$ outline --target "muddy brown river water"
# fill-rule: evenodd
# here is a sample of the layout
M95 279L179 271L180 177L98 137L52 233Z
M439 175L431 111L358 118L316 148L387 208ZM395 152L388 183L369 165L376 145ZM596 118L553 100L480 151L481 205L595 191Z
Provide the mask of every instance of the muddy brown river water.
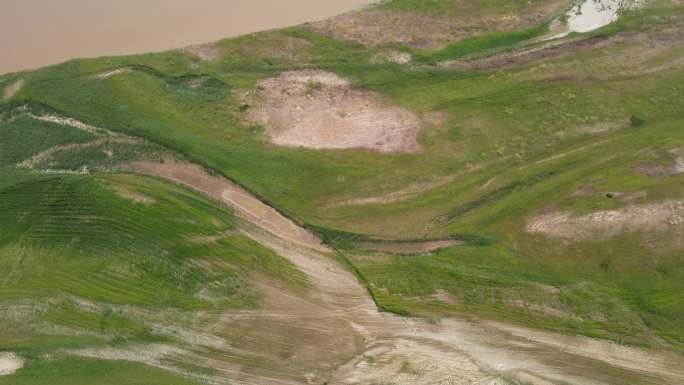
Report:
M371 0L0 0L0 74L53 64L77 57L89 57L157 51L217 40L223 38L326 18L371 3Z

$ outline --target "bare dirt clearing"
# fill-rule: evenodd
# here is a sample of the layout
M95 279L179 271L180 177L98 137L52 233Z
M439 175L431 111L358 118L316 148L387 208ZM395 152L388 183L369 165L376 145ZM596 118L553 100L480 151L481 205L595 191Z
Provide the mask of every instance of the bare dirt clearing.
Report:
M24 80L20 79L9 85L5 88L3 95L3 101L6 101L10 99L19 91L20 91L24 84Z
M237 344L225 352L188 354L182 357L187 362L212 368L222 374L211 378L211 382L248 384L261 383L296 384L300 383L359 384L395 383L400 384L504 384L504 378L522 380L539 385L552 383L623 384L630 381L646 384L680 384L684 379L680 358L661 353L652 353L607 342L586 343L591 339L554 334L494 323L473 322L451 319L434 323L379 312L364 287L353 274L338 264L316 237L224 178L211 176L199 167L168 162L161 164L138 164L133 169L186 185L228 205L250 223L240 228L244 234L287 259L307 276L307 291L297 294L266 284L261 287L267 296L260 310L231 311L224 314L212 333ZM301 347L300 340L310 341Z
M643 231L666 231L676 229L682 230L684 226L684 201L668 201L651 204L630 206L618 210L600 211L585 215L574 217L566 212L557 212L540 215L529 221L526 228L528 232L544 234L548 236L570 240L576 240L610 238L620 234Z
M10 352L0 352L0 376L9 375L14 373L18 370L22 368L24 364L24 359L20 357L14 353Z
M398 152L412 152L418 150L417 136L422 124L421 120L409 110L392 105L379 95L369 91L353 87L344 79L332 73L318 70L287 71L274 78L259 81L256 96L246 96L245 101L253 105L246 114L247 120L266 126L269 139L277 145L318 149L340 149L361 148L370 149L385 153Z
M670 168L670 173L673 175L684 173L684 147L680 148L679 148L671 150L671 153L676 156L677 156L674 163Z

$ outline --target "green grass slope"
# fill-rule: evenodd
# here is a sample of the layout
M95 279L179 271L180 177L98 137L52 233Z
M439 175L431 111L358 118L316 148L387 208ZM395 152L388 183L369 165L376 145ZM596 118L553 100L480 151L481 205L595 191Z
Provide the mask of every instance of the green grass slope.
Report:
M32 362L15 375L0 378L0 384L7 385L40 385L44 384L57 385L90 385L94 384L103 385L193 385L202 383L171 374L165 371L140 364L136 364L119 361L110 361L87 359L77 359L70 358L57 360Z
M10 166L52 146L89 140L87 135L15 115L24 104L31 111L40 107L102 128L147 139L231 178L288 215L316 229L355 266L382 307L399 313L434 317L469 314L652 347L682 349L684 345L684 273L681 223L664 230L642 229L621 231L615 236L562 240L526 231L528 221L543 213L562 212L572 216L682 200L684 174L669 172L684 142L683 8L660 0L643 10L626 14L616 23L589 34L570 36L560 43L537 41L542 27L481 35L455 42L438 52L412 49L396 44L369 46L318 34L303 26L250 35L215 43L216 60L204 61L185 51L74 61L44 69L0 77L0 85L22 78L26 85L1 107L8 116L0 122L0 138L14 145L0 145L0 164ZM157 181L124 175L39 175L7 170L1 182L0 211L10 219L0 224L0 265L9 272L2 294L5 301L51 297L60 292L102 303L172 307L186 310L252 306L258 302L244 287L246 280L242 271L202 272L188 265L187 259L228 258L233 265L254 267L286 280L291 269L279 259L261 249L253 259L244 259L245 251L259 248L239 237L209 245L188 243L188 237L230 230L231 219L203 200ZM310 150L269 145L263 127L244 122L244 112L250 109L237 95L255 91L257 81L286 71L313 67L331 71L420 115L438 114L440 123L426 126L420 133L421 150L414 154L383 154L358 150ZM465 244L422 256L395 256L360 252L347 240L364 238L415 239L451 237L468 240ZM460 1L394 1L378 6L382 10L445 15ZM58 302L48 318L62 323L81 322L84 329L99 330L99 317L70 320L58 308L71 305ZM155 338L132 320L110 321L127 338ZM94 152L54 161L57 167L76 171L94 159ZM404 65L375 59L397 49L414 53L413 61ZM498 10L502 1L480 1L474 9L462 8L465 16ZM117 195L116 185L153 199L155 204L136 203ZM29 345L19 337L3 338L16 350ZM127 71L104 79L96 75L123 67ZM514 1L505 7L526 7L527 2ZM209 298L195 295L211 287ZM366 204L343 204L365 199Z
M69 358L65 351L105 348L123 349L140 344L163 344L183 347L188 343L158 327L163 325L189 331L200 330L227 309L254 309L260 306L260 292L251 283L252 273L278 280L294 287L300 285L301 274L289 263L237 233L237 222L230 212L184 189L149 178L125 174L70 175L30 173L0 169L0 210L2 217L0 228L0 319L4 326L0 331L0 351L12 351L27 359L27 367L17 375L0 382L9 384L104 383L117 384L129 377L134 384L186 384L191 382L133 364Z

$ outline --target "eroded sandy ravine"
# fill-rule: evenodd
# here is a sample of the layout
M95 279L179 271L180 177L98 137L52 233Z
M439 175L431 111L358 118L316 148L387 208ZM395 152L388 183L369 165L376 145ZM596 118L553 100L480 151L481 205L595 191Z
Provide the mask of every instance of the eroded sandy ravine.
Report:
M234 334L251 328L249 347L266 352L277 348L281 344L303 344L294 354L269 370L250 369L249 364L225 366L226 375L244 383L261 383L256 378L270 379L279 378L278 383L371 384L384 382L398 384L504 384L504 377L536 384L624 384L628 381L645 384L678 384L684 382L683 360L679 357L653 353L587 338L560 335L490 322L475 322L452 319L432 323L379 312L364 288L353 274L338 264L317 237L300 227L225 178L210 175L198 166L171 162L137 164L133 170L170 180L195 189L235 209L239 216L251 223L242 230L249 237L286 258L307 275L311 284L311 292L299 298L283 298L277 288L265 287L267 299L263 310L226 313L222 320L224 326ZM221 361L213 359L213 366L222 367ZM305 365L313 356L316 364Z

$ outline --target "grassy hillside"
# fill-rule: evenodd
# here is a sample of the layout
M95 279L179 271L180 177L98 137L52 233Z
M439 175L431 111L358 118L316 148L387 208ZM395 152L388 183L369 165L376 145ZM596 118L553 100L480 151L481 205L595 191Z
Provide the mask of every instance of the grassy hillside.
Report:
M237 233L236 221L229 212L186 190L148 178L124 174L61 175L3 171L0 189L0 210L3 214L0 234L0 269L4 272L0 284L0 318L5 326L0 332L0 350L16 352L30 359L28 367L6 383L120 383L122 378L132 377L136 383L190 383L167 375L154 375L139 365L64 358L64 350L120 348L152 343L184 346L188 344L158 325L192 331L209 322L227 309L251 309L260 307L260 292L250 283L252 274L261 274L297 287L301 275L290 264ZM59 360L42 361L49 356L57 356Z
M105 385L119 385L123 384L138 385L193 385L201 383L170 374L165 371L153 368L140 364L134 364L123 362L86 359L61 359L49 361L32 362L18 374L10 377L0 377L0 384L15 385L35 385L39 384L70 385L89 385L95 383Z
M681 220L664 220L658 206L683 199L684 97L684 8L671 1L654 1L645 9L622 14L618 22L588 34L573 34L559 41L541 40L552 20L570 5L563 2L529 1L392 0L381 3L370 11L446 18L497 17L544 8L544 13L511 29L478 30L436 49L401 43L372 44L339 38L307 25L234 38L203 47L210 54L208 60L183 50L152 54L73 61L43 69L0 77L0 87L23 79L23 88L0 105L0 207L0 270L10 272L0 280L0 302L26 304L30 310L0 332L0 348L36 357L59 349L104 346L115 343L169 342L141 320L110 310L124 306L170 308L188 314L259 306L259 292L251 288L249 278L252 271L295 284L302 278L285 261L232 231L237 225L233 216L192 193L150 178L106 172L86 175L31 173L12 167L55 146L75 145L34 162L33 170L116 170L121 163L179 154L235 181L287 215L317 231L347 259L367 283L379 306L394 312L435 318L465 314L681 352L684 347L684 234ZM419 135L420 152L384 154L366 150L317 150L270 145L265 127L246 121L246 112L255 107L241 95L258 93L257 82L285 71L314 68L332 72L427 121ZM399 256L361 251L353 243L360 239L405 240L457 238L465 243L426 255ZM146 139L132 144L110 141L81 147L103 137L65 125L36 120L30 114L70 117L107 131ZM530 231L529 224L546 215L555 215L572 230L561 234ZM60 367L60 361L28 367L25 375L39 377ZM115 369L85 360L83 370L96 376ZM592 232L591 224L621 216L626 219ZM412 55L406 64L387 59L398 52ZM48 334L38 333L45 324L60 328ZM77 338L56 332L79 330ZM218 242L201 241L228 233ZM81 301L97 304L84 310Z

